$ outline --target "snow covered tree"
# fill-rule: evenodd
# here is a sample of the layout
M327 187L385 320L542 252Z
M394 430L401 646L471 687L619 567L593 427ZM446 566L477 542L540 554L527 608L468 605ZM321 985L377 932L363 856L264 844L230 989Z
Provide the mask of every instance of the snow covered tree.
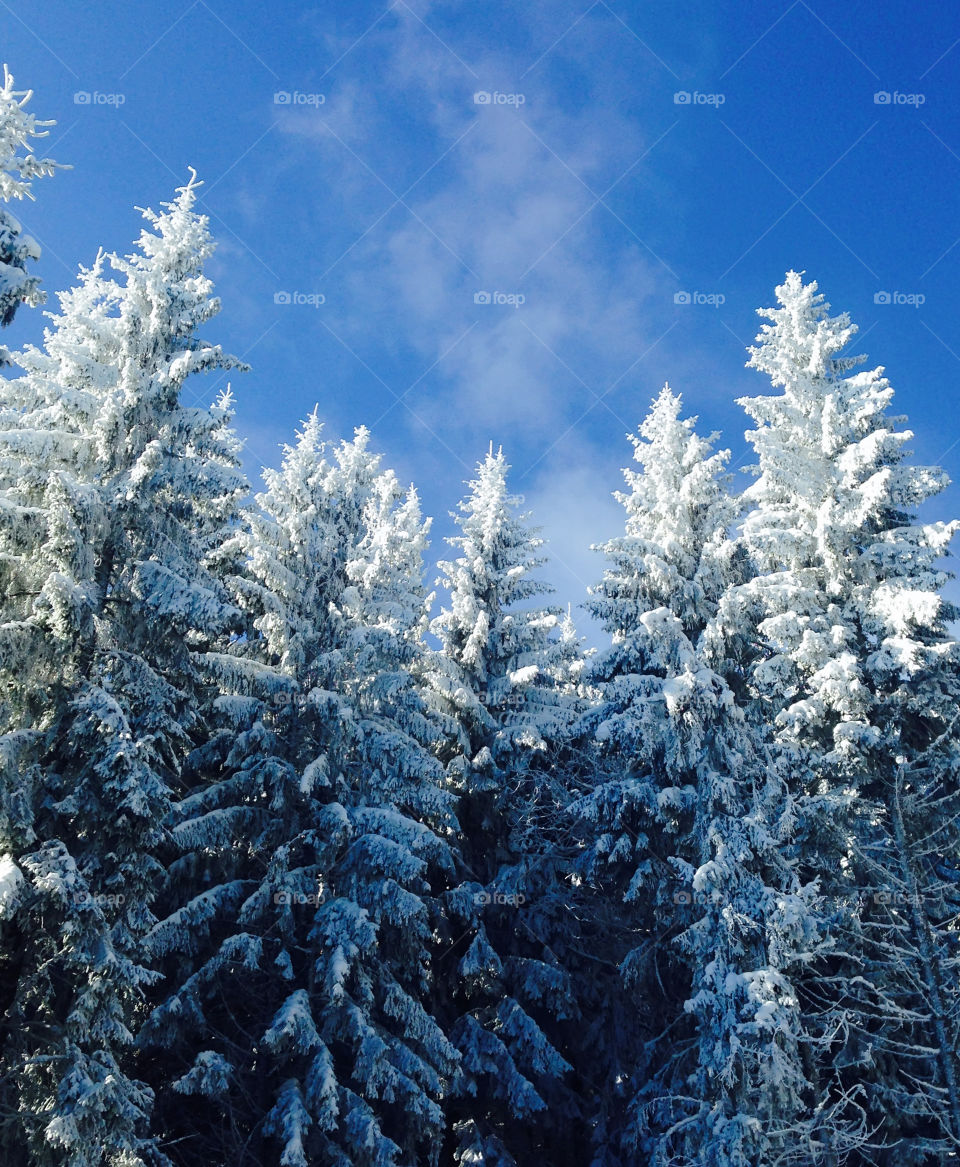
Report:
M50 159L38 159L31 151L32 139L46 137L54 121L41 121L25 109L33 92L14 90L14 80L4 64L3 84L0 88L0 203L32 197L32 179L53 174L58 165ZM40 257L39 245L31 236L24 234L20 222L7 210L0 205L0 325L9 325L22 302L34 306L44 301L37 277L27 274L27 263ZM9 364L9 353L0 347L0 365Z
M458 815L463 832L458 859L465 882L447 897L461 937L443 958L455 980L449 1008L459 1016L451 1032L463 1054L462 1100L450 1104L454 1162L506 1167L535 1155L549 1164L576 1154L571 1134L576 1128L576 1104L562 1080L571 1068L554 1043L563 1044L565 1025L579 1017L571 980L551 943L555 935L569 901L558 845L566 797L556 759L576 706L570 691L579 647L572 629L560 636L561 612L530 603L551 590L539 577L542 541L518 511L521 500L507 492L507 461L490 448L456 517L461 533L448 541L461 553L456 560L439 564L451 599L432 626L443 647L431 678L434 701L455 729L444 755L449 779L459 794Z
M716 627L728 660L743 677L751 718L789 759L798 824L793 850L801 877L821 884L830 950L811 964L798 986L806 1027L821 1034L812 1069L815 1088L825 1099L863 1090L875 1145L864 1161L903 1164L939 1162L958 1148L958 1014L956 926L960 814L958 791L958 647L947 630L956 613L940 594L946 576L937 566L959 524L916 522L915 509L946 485L942 472L908 466L905 447L911 436L887 410L894 394L881 368L856 372L864 357L843 355L856 329L845 314L832 317L817 285L790 271L750 353L750 366L769 375L778 394L742 399L757 428L747 433L758 459L741 536L753 576L724 597Z
M421 582L427 531L414 490L403 496L391 471L379 476L364 509L363 536L347 563L342 612L348 630L344 650L347 673L346 691L355 717L348 759L350 779L341 796L350 824L349 843L331 883L331 896L318 913L317 925L326 942L316 969L333 1002L325 1027L331 1038L351 1046L344 1111L350 1162L379 1167L413 1161L438 1163L444 1116L441 1104L460 1060L436 1018L435 936L446 927L438 895L454 876L450 840L457 828L451 796L443 787L443 770L434 756L441 730L420 695L426 663L425 633L429 603ZM363 1139L349 1129L362 1119ZM377 947L368 951L372 928Z
M631 1083L622 1141L626 1151L663 1167L697 1163L716 1166L803 1163L815 1100L804 1074L804 1039L790 973L817 938L810 897L778 852L791 831L792 811L782 769L758 746L726 680L705 661L701 643L715 618L721 594L738 567L728 532L738 507L727 491L726 458L695 432L695 419L681 420L681 398L665 385L632 443L641 472L624 471L630 491L618 496L626 511L626 533L603 546L610 563L590 605L613 639L589 670L600 700L582 719L581 732L594 737L601 779L574 808L594 829L585 874L618 900L629 925L607 938L641 1009L641 1027L608 1072Z
M712 452L717 434L705 439L696 434L694 418L680 419L682 399L665 384L636 435L629 435L640 470L624 469L628 491L614 494L626 511L625 533L599 547L609 561L601 583L593 591L587 607L612 638L611 646L591 663L588 682L601 687L600 699L583 724L602 728L601 738L626 758L641 735L642 722L648 712L637 702L652 642L644 617L665 608L680 621L680 633L695 646L715 614L726 585L737 571L735 548L728 535L739 506L728 492L727 451Z
M558 691L577 671L576 635L568 622L565 635L561 634L562 614L557 608L531 606L530 601L553 591L537 574L546 561L540 553L543 541L518 510L522 500L507 493L508 466L500 450L496 455L490 449L456 518L463 534L448 540L461 553L456 561L439 563L451 601L432 624L444 650L432 679L434 690L445 711L455 718L459 734L450 772L457 786L470 794L501 793L504 774L520 772L545 750L549 742L561 739L571 714L570 702Z
M2 1057L3 1143L9 1162L129 1167L158 1157L145 1128L152 1095L132 1073L131 1046L145 987L155 975L144 963L143 939L149 928L171 791L199 724L196 650L221 633L238 614L207 568L234 522L245 486L236 465L227 398L211 410L181 405L182 384L191 372L227 367L236 362L195 334L219 309L201 268L212 248L205 219L194 211L195 176L158 215L148 210L137 253L125 258L101 255L73 292L64 295L41 349L29 348L17 358L25 375L4 385L0 525L6 583L0 657L4 686L2 846L26 877L7 927L16 930L18 957L10 974Z
M632 443L640 471L624 470L628 491L615 496L627 512L625 533L599 548L608 558L603 580L593 591L588 607L610 636L612 644L591 661L585 677L595 696L576 732L591 765L583 765L583 796L573 809L584 824L584 851L579 863L584 883L597 889L604 955L619 967L632 954L629 965L635 992L645 953L651 980L658 977L658 961L672 962L674 998L669 1011L675 1016L682 1007L683 989L672 947L663 945L661 933L677 935L685 918L672 903L679 890L677 873L665 863L675 840L655 846L654 837L667 831L658 807L658 777L652 772L650 755L662 730L665 707L661 692L666 677L649 659L656 654L655 632L664 630L668 614L681 623L671 636L695 643L712 614L729 554L726 532L735 512L722 480L725 455L711 453L711 442L696 435L692 420L680 421L680 398L665 386ZM652 999L646 1006L643 993L633 993L641 1008L611 1010L604 1018L609 1027L593 1039L605 1060L600 1104L608 1110L601 1123L604 1140L615 1142L621 1137L630 1099L651 1071L639 1062L641 1048L654 1037L659 1019ZM673 792L673 833L691 829L695 789L687 782ZM672 931L665 927L664 913L675 916ZM644 622L649 613L655 613L653 627Z
M436 728L417 692L427 605L421 581L426 530L415 493L402 494L392 473L380 471L365 430L331 450L314 413L267 482L247 530L237 536L247 564L233 585L251 621L248 636L219 658L218 673L235 679L214 701L225 728L194 756L195 788L176 810L179 857L172 869L196 890L186 903L171 885L173 912L155 928L153 940L168 969L171 992L152 1015L143 1040L172 1072L172 1090L161 1091L159 1114L180 1163L193 1165L227 1153L232 1163L376 1167L435 1160L442 1122L439 1103L456 1068L456 1054L430 1014L436 894L453 869L447 837L456 826L432 751Z
M627 980L659 1019L656 1041L649 1043L643 1081L633 1102L625 1141L630 1150L644 1149L653 1165L676 1165L696 1162L718 1167L802 1163L825 1123L846 1147L857 1134L838 1125L834 1114L822 1114L803 1069L808 1041L801 1024L792 976L818 941L812 889L801 887L779 849L789 839L792 816L783 770L758 749L725 681L703 663L673 614L660 610L644 617L650 638L645 669L663 678L660 689L636 700L652 721L637 744L654 780L656 805L649 837L650 874L632 879L625 897L640 904L644 943L626 955L623 966Z

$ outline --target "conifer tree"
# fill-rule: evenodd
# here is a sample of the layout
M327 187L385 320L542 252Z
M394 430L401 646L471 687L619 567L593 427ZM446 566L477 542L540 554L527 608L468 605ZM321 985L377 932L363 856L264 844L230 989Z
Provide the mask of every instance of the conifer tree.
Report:
M741 401L757 427L747 434L759 457L741 538L754 577L730 591L721 604L718 631L745 679L750 715L790 758L798 825L794 854L802 878L818 880L824 895L829 952L812 965L798 986L807 1026L820 1032L814 1067L816 1090L827 1099L857 1090L864 1092L878 1163L928 1163L956 1151L958 1135L958 1009L955 930L960 819L957 784L958 649L946 626L957 613L940 593L946 577L937 566L959 524L916 522L915 509L947 484L943 472L907 465L909 434L887 410L894 394L881 368L854 372L865 358L843 354L856 330L846 314L833 317L816 286L790 271L750 353L749 365L768 375L779 393Z
M197 184L193 178L160 213L143 212L149 222L132 257L102 256L65 297L40 350L30 348L18 358L25 375L7 386L6 431L2 434L4 571L8 581L3 616L5 707L2 846L25 876L18 908L9 924L18 937L17 967L10 970L3 1050L4 1142L11 1163L132 1166L157 1156L145 1129L152 1095L131 1072L130 1047L144 988L155 975L144 963L143 939L149 928L171 791L192 738L199 732L196 648L221 633L236 613L207 569L244 489L227 426L229 401L209 410L181 406L180 391L188 374L234 363L195 332L219 310L201 266L212 250L205 219L193 210Z
M569 898L557 845L567 796L556 763L574 707L568 678L576 672L576 634L559 635L561 612L529 603L552 590L539 577L542 540L518 511L520 499L508 493L506 460L490 448L456 517L461 533L448 541L460 552L456 560L440 563L450 602L432 624L443 650L431 679L436 703L455 728L444 755L450 780L459 794L458 815L463 832L459 856L465 883L448 898L461 935L445 958L458 981L449 1008L460 1015L451 1032L463 1054L462 1103L451 1105L454 1162L508 1166L537 1154L551 1164L577 1154L575 1101L562 1080L572 1068L557 1047L579 1011L570 976L551 943Z
M790 973L817 935L809 897L778 853L790 833L791 809L781 770L756 743L727 683L704 659L702 643L737 564L728 533L738 507L727 491L726 458L695 433L695 419L680 420L681 399L666 385L632 441L641 472L625 471L630 492L618 495L626 511L626 533L604 546L610 564L590 606L613 639L590 669L600 699L581 724L595 738L602 781L574 808L595 827L586 874L627 905L635 935L616 936L624 974L646 1016L616 1073L630 1076L632 1093L622 1139L629 1154L643 1153L654 1165L791 1163L792 1146L806 1134L814 1101L803 1070L804 1045Z
M178 875L191 876L197 893L158 926L154 938L166 957L173 993L155 1009L144 1041L174 1068L173 1094L162 1098L162 1121L184 1164L206 1162L224 1146L237 1165L278 1156L282 1164L377 1165L434 1160L442 1120L438 1103L456 1066L456 1055L430 1014L435 884L452 868L446 836L455 826L432 752L434 727L416 690L427 604L421 582L426 530L415 493L403 495L392 473L380 471L365 431L330 451L314 413L276 472L269 472L248 530L237 536L247 563L233 585L251 620L249 635L220 662L223 676L234 670L234 688L216 698L225 729L194 756L195 790L177 809Z

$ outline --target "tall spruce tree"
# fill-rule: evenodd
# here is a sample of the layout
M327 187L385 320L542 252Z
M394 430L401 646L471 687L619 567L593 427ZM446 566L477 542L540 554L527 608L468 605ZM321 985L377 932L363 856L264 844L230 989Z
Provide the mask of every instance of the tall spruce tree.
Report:
M802 878L820 882L831 950L811 965L798 986L807 1027L822 1035L811 1071L816 1090L825 1099L863 1092L875 1146L856 1161L905 1164L941 1162L958 1147L958 1013L956 928L960 814L957 781L958 646L947 630L956 610L940 595L946 576L937 566L959 524L916 522L916 508L946 485L943 473L906 464L910 435L888 411L893 392L881 369L854 371L865 358L843 355L856 329L845 314L832 317L817 285L790 271L750 353L749 366L767 374L780 393L741 400L757 427L746 435L757 452L756 480L746 493L747 512L741 537L754 577L729 591L717 626L746 685L750 716L790 759L798 826L793 851ZM824 1162L838 1161L830 1147Z
M180 405L181 386L189 374L234 363L195 332L219 310L201 266L212 249L204 218L193 211L197 183L192 179L160 213L144 212L148 224L132 257L100 256L75 291L62 297L42 350L30 348L18 358L25 375L6 387L1 538L5 546L4 653L3 842L25 879L9 927L15 932L17 957L7 972L2 1063L3 1143L9 1163L131 1167L156 1156L146 1130L152 1095L131 1073L130 1044L151 970L144 966L143 939L149 928L172 786L197 727L200 679L194 650L219 633L236 613L206 568L245 488L234 462L225 406L198 410Z
M221 675L234 674L233 688L215 698L224 729L193 757L194 789L177 809L174 835L180 849L166 899L175 909L153 932L173 990L155 1009L143 1041L172 1072L172 1088L161 1096L160 1118L179 1164L198 1164L227 1149L232 1163L377 1167L435 1160L443 1119L438 1104L456 1067L456 1054L430 1015L435 892L453 869L446 836L456 827L431 748L436 729L417 692L427 605L421 580L426 531L415 493L403 494L393 473L380 471L365 431L331 451L313 414L276 472L269 472L248 530L237 537L247 563L233 585L251 620L248 635L220 659Z
M568 678L575 670L575 635L560 636L561 612L530 603L553 590L539 578L542 540L519 511L520 499L508 492L505 456L490 449L455 517L461 533L449 540L460 556L440 564L450 601L432 625L443 646L432 677L433 699L455 729L444 754L449 778L458 793L458 816L463 830L458 859L465 882L448 898L460 935L445 958L454 981L448 1009L458 1017L451 1032L463 1055L462 1099L451 1104L453 1161L503 1167L538 1156L543 1163L572 1162L578 1154L576 1101L562 1080L572 1068L559 1050L579 1012L570 976L552 943L561 921L573 923L574 914L565 915L569 893L557 845L567 796L555 761L574 709Z
M590 679L600 698L581 723L595 739L601 782L574 808L595 827L586 874L628 906L632 933L611 936L626 979L643 1011L643 1027L612 1069L631 1083L622 1140L626 1153L665 1167L696 1163L721 1167L795 1162L792 1148L810 1132L809 1114L816 1104L803 1070L804 1041L790 975L817 936L809 896L778 852L790 835L792 810L782 771L755 740L726 680L709 666L701 649L726 585L736 571L736 554L728 534L738 507L727 491L726 458L695 432L695 419L680 419L681 399L666 385L632 441L641 472L624 471L630 492L618 495L626 510L626 533L603 546L610 564L590 606L613 639L592 665Z

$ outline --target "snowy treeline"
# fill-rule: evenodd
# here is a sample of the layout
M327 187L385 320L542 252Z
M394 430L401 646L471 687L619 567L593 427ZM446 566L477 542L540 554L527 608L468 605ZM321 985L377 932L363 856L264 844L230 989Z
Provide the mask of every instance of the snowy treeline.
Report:
M469 484L436 601L424 584L429 521L359 428L351 440L328 439L315 411L256 493L241 473L229 391L205 410L182 403L184 382L241 365L206 336L220 307L203 269L213 247L193 177L146 222L132 255L100 252L49 316L42 345L11 355L0 403L0 1159L11 1167L635 1167L787 1167L944 1164L960 1153L958 918L960 906L960 661L941 563L959 523L919 523L916 509L945 485L941 471L913 467L887 379L847 352L856 327L790 271L748 357L767 389L743 401L756 458L753 485L737 497L720 452L665 386L637 432L623 494L624 533L603 547L607 567L586 606L610 633L610 648L587 653L570 617L548 604L541 542L492 447ZM8 76L0 93L0 198L20 197L56 164L21 153L38 130ZM0 317L38 299L35 243L0 209Z

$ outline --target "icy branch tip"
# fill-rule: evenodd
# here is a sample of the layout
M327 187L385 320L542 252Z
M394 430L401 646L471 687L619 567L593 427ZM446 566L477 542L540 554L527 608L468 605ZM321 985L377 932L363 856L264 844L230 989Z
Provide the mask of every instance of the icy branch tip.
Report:
M179 196L184 196L188 195L192 197L196 188L203 184L203 180L198 180L196 168L188 165L187 168L190 174L190 178L187 184L176 189Z

